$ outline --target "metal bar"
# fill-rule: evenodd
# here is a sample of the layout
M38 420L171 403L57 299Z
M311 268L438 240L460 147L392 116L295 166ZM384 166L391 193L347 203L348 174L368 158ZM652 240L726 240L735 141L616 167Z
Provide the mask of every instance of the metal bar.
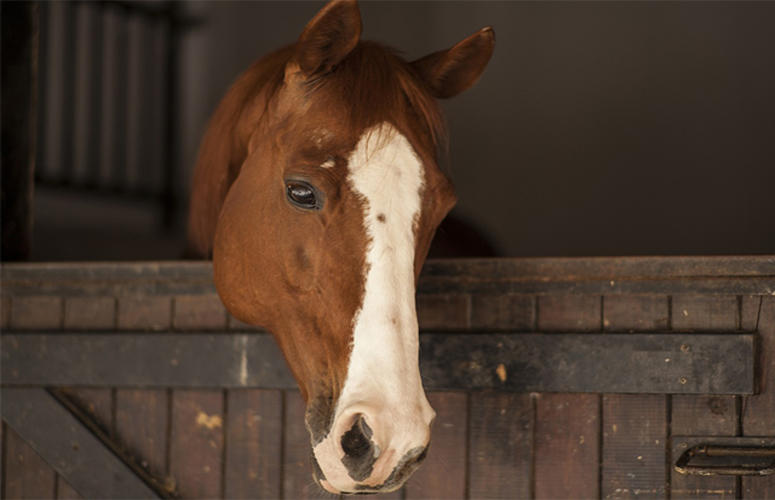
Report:
M48 146L46 128L48 121L48 102L47 98L48 80L48 47L49 27L50 7L48 2L37 2L39 27L38 32L38 60L37 65L38 77L36 123L36 175L45 174L46 169L45 154Z
M163 498L156 490L145 483L110 449L47 391L42 388L2 388L2 418L13 429L85 498Z
M86 163L87 167L86 186L97 187L100 182L102 141L103 77L104 66L103 62L104 54L104 11L100 3L91 4L93 16L93 25L90 43L91 56L90 73L90 98L88 132L88 139L89 143L86 152Z
M739 333L711 334L581 334L569 333L547 334L423 333L420 337L420 362L424 385L428 389L478 390L487 389L521 392L572 392L690 394L752 394L754 390L754 335ZM51 333L13 333L2 336L2 380L5 385L144 387L198 387L291 389L296 385L274 340L266 333Z
M68 2L63 2L60 4L63 14L63 36L61 49L62 65L62 111L60 124L61 138L61 148L59 158L61 168L58 176L62 181L71 183L75 181L74 154L75 104L76 93L75 89L76 73L76 19L75 5Z
M161 201L162 213L162 228L169 229L174 225L177 206L175 188L177 173L177 139L176 128L178 112L178 50L180 29L177 19L179 8L177 1L173 0L166 3L167 12L166 23L167 34L166 38L165 65L166 69L165 104L165 125L163 147L163 172Z
M729 446L706 444L701 444L688 449L677 460L674 467L675 471L682 474L701 475L763 476L775 474L775 447L763 447ZM711 457L731 459L744 457L749 458L770 458L771 460L767 462L762 461L756 464L743 463L736 465L690 464L692 460L699 457Z
M114 145L112 159L113 159L111 184L117 187L126 189L128 180L127 171L127 148L128 88L128 79L129 65L128 54L129 50L128 43L128 17L124 5L116 5L117 18L116 27L116 46L113 59L115 71L113 97L114 101L113 132Z

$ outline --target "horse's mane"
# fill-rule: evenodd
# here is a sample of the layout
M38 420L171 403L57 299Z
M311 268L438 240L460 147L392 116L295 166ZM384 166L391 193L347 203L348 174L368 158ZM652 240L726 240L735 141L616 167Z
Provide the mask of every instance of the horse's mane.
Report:
M294 54L293 46L288 46L262 58L238 78L221 102L211 120L201 146L193 180L189 220L187 253L193 256L207 256L211 253L218 215L229 188L237 176L247 153L247 142L253 129L266 114L269 104L282 87L285 67ZM427 86L412 66L393 50L375 42L361 41L331 72L312 79L307 83L309 93L324 93L336 101L331 104L350 111L347 125L354 135L380 123L389 122L406 132L415 132L433 154L446 148L446 128L440 108ZM263 103L256 102L256 97L263 93ZM260 105L261 109L249 109L250 105Z

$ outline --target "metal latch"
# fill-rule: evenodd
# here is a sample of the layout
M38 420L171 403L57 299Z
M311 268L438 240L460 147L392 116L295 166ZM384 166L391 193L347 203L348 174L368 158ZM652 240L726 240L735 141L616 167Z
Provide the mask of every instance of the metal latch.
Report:
M703 475L707 476L712 475L761 476L775 474L775 446L749 446L710 444L699 444L690 447L680 455L674 466L675 471L684 474Z

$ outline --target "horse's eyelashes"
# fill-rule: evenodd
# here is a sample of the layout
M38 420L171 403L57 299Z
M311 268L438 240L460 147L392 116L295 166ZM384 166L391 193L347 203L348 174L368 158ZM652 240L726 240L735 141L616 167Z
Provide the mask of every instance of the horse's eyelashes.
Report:
M295 181L286 181L286 191L288 200L294 205L300 208L308 210L318 210L322 208L322 201L315 188L306 182L293 180Z

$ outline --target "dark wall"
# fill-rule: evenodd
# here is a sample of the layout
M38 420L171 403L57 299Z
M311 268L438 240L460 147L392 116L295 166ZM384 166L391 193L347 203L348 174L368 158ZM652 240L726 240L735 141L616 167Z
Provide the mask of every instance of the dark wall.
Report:
M493 25L498 39L495 54L486 73L475 89L444 104L451 130L450 168L461 198L455 213L482 230L502 255L714 254L775 251L775 226L772 209L775 166L775 3L701 2L362 2L364 36L394 45L411 58L448 46L484 25ZM211 110L232 79L258 54L293 40L321 3L279 3L219 2L199 7L209 20L192 46L202 51L186 56L210 67L198 84L205 86L203 109Z
M775 2L655 2L361 1L365 37L391 44L412 59L451 45L485 25L493 25L498 39L494 56L481 81L468 92L443 104L450 126L449 170L457 186L460 202L454 213L458 220L446 236L472 242L476 232L485 240L474 246L508 256L557 255L775 253L773 190L775 179ZM185 198L200 141L208 119L232 81L259 56L295 40L323 2L192 1L179 4L183 14L197 18L180 39L179 114L175 117L180 199ZM153 218L157 206L133 207L134 212L105 198L97 209L85 198L72 199L38 189L34 259L170 258L180 255L182 223L174 234L161 235ZM47 133L40 155L55 167L62 159L62 90L66 44L56 42L62 31L63 3L51 3L47 46L53 64L41 84L50 109L40 124ZM164 47L150 30L135 22L119 30L113 6L104 19L104 85L115 79L110 70L125 60L142 74L159 75L162 66L142 57L139 47ZM128 177L135 183L151 182L160 172L162 115L145 113L130 120L125 140ZM88 138L90 81L80 77L76 86L74 163L78 163ZM126 83L126 110L158 109L160 85L130 77ZM96 23L89 4L80 4L75 18L77 67L95 51L82 29ZM99 168L107 169L115 162L117 141L106 131ZM106 94L101 129L108 131L119 101ZM118 57L118 35L129 38L124 57ZM148 165L154 175L141 174Z

